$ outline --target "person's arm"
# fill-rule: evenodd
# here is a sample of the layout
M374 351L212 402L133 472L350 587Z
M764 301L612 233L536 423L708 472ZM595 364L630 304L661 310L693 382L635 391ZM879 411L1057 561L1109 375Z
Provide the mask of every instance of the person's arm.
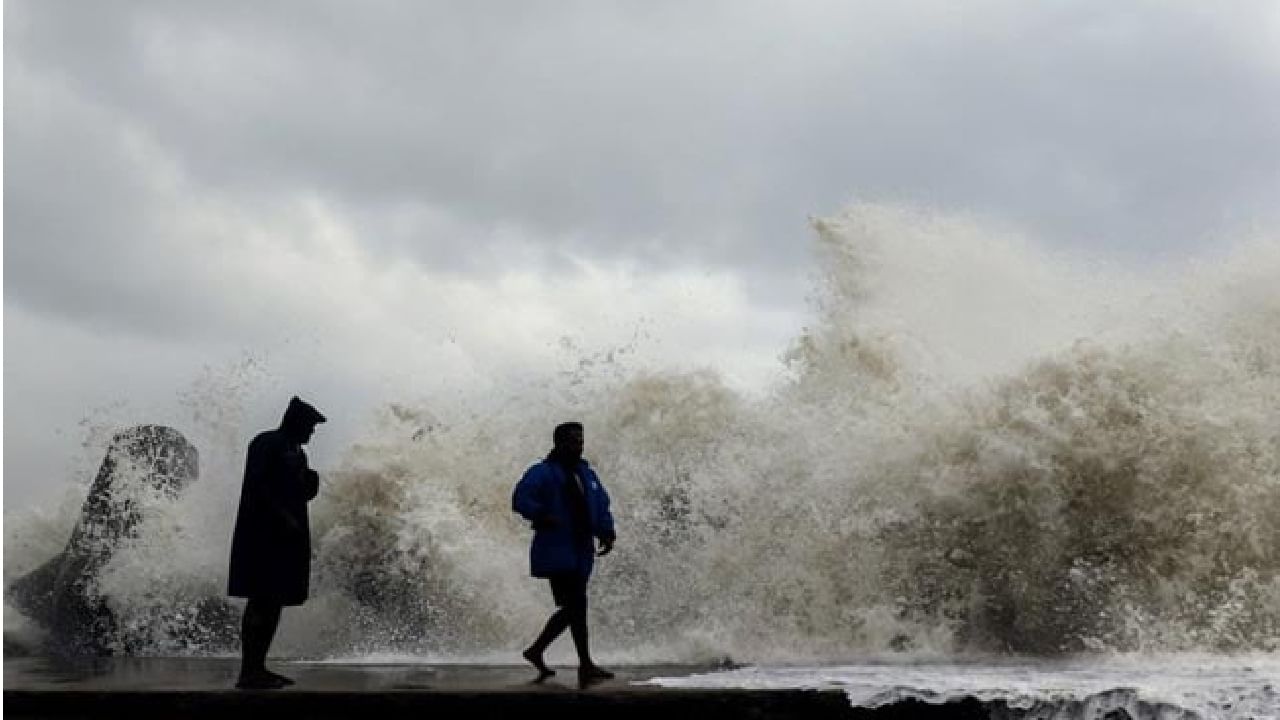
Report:
M599 497L599 525L596 529L596 535L600 542L600 549L597 556L605 556L612 551L616 538L614 521L610 508L610 498L604 486L594 474L593 470L593 481Z
M246 461L246 488L251 488L255 504L262 508L263 515L273 519L288 531L293 532L302 530L299 522L288 509L282 498L283 488L279 487L281 476L281 449L278 443L259 438L251 443Z
M303 497L308 502L314 499L318 495L319 483L319 476L317 472L309 467L309 463L304 451L299 450L302 457L303 469L301 480Z
M559 521L552 513L547 497L546 479L547 474L541 465L536 465L528 469L514 489L512 503L513 510L532 523L535 530L555 527Z

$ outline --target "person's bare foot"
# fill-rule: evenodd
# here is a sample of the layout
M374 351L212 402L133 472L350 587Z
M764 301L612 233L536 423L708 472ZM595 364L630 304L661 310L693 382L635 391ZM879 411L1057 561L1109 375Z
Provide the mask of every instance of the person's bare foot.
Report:
M535 667L538 672L538 676L532 681L535 683L540 683L550 677L554 676L555 672L545 665L541 653L536 653L530 648L522 652L522 656Z
M250 690L269 690L278 689L284 687L286 683L282 682L282 679L263 671L247 674L241 674L235 686L237 689Z
M593 664L580 667L578 671L579 688L584 688L606 680L610 680L615 677L614 673L606 670L596 665Z

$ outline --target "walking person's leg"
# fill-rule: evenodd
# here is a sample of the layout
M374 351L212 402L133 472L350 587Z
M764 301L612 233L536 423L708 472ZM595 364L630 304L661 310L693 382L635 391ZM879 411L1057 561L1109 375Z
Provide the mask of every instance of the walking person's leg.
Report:
M571 615L567 606L567 600L571 595L573 587L572 578L567 576L552 576L549 580L557 609L549 618L538 637L530 647L523 651L522 656L536 668L539 674L534 682L540 682L556 674L544 662L543 655L550 644L556 640L571 623Z
M547 647L562 633L569 623L566 611L562 608L558 608L549 618L544 628L532 645L522 652L522 656L536 668L539 674L533 682L540 682L556 674L544 662L543 655Z
M585 579L579 582L575 582L565 606L568 616L569 626L577 654L580 668L593 666L589 649L589 637L587 621L587 600Z
M591 656L589 644L587 588L588 575L577 575L572 580L572 584L566 588L565 607L569 615L569 625L579 660L578 676L580 685L584 687L592 683L613 678L613 674L595 664Z

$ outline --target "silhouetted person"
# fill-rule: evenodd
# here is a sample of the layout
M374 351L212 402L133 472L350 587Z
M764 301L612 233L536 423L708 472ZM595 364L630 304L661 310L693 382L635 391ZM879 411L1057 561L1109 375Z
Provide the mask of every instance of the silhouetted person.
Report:
M242 660L238 689L275 689L294 681L265 669L265 660L284 606L299 606L308 596L311 547L307 503L318 494L319 475L309 468L302 446L310 440L316 425L327 419L313 407L293 396L278 429L260 433L249 445L242 491L232 544L228 594L247 599L241 630Z
M585 686L614 676L593 662L589 651L587 613L587 585L597 553L596 540L600 543L599 557L608 554L613 549L615 534L608 493L582 455L584 447L584 432L581 423L569 422L556 427L553 434L554 447L545 460L530 467L516 486L513 496L513 509L532 523L535 533L530 552L532 576L548 579L557 609L551 616L539 636L522 654L538 671L537 683L555 674L543 661L544 651L566 628L570 629L579 660L579 684Z

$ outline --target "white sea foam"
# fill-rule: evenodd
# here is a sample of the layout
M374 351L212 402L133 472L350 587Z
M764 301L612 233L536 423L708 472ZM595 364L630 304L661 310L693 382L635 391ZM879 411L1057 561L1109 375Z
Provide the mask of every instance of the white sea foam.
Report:
M880 206L861 206L818 224L814 323L798 331L775 385L746 394L714 373L628 365L627 353L585 351L574 369L482 396L394 403L336 467L324 468L321 494L311 507L315 554L311 601L286 613L276 651L308 658L368 656L475 657L512 652L530 639L551 607L545 586L526 577L528 528L510 512L510 488L528 463L546 453L551 425L570 416L586 422L588 452L613 496L621 540L592 583L593 641L603 659L638 662L835 662L889 650L940 659L967 652L1275 652L1280 646L1280 284L1280 245L1257 240L1221 257L1134 271L1055 256L973 221ZM234 624L197 628L199 598L221 595L245 441L255 433L239 410L259 371L251 365L200 379L190 401L201 413L189 434L201 451L202 478L176 500L156 503L102 571L98 586L144 651L163 654L222 652ZM54 529L70 527L67 508L7 518L6 581L55 552Z
M1094 656L1052 661L1030 659L986 658L963 662L914 663L897 660L819 667L751 667L716 673L653 678L646 683L679 688L842 689L855 707L875 707L913 698L935 704L972 698L985 702L998 701L1043 720L1099 718L1119 708L1138 719L1202 718L1206 720L1280 717L1280 660L1273 655L1234 657L1193 655L1159 656L1144 654L1139 657Z

